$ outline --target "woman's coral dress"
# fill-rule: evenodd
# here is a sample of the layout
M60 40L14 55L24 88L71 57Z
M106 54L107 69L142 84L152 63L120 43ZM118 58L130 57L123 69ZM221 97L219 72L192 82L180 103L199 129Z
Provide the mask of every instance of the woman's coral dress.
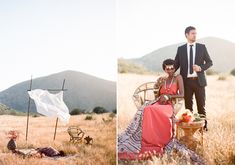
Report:
M173 105L169 100L166 105L161 105L158 101L154 103L146 106L145 106L142 113L142 117L139 121L134 119L133 122L140 122L135 124L140 127L133 130L129 130L132 128L127 129L125 133L119 137L118 154L118 159L139 159L140 154L147 152L155 152L158 154L163 154L164 148L170 141L173 135L172 121L173 111ZM160 94L169 94L173 95L177 94L178 90L177 83L175 82L169 87L168 85L167 87L163 86L160 90ZM138 135L131 135L137 133L141 134L141 138L138 139ZM141 140L140 146L138 149L138 140L142 139ZM129 150L137 148L135 152ZM126 136L129 136L129 141L128 139Z

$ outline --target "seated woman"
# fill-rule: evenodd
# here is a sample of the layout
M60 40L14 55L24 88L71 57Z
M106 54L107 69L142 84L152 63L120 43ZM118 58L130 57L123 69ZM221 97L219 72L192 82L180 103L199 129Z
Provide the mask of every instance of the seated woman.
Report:
M174 121L173 123L174 115L174 110L172 100L176 98L184 98L184 90L183 81L181 75L175 75L175 61L171 59L168 59L164 61L162 66L164 71L167 73L167 77L160 77L156 84L159 88L159 97L154 101L146 102L143 106L139 108L133 120L128 127L123 133L118 136L118 159L142 159L142 155L146 153L153 153L156 155L161 155L172 150L173 146L177 146L175 148L181 152L187 151L192 159L197 161L203 162L195 153L179 143L173 136L174 132Z

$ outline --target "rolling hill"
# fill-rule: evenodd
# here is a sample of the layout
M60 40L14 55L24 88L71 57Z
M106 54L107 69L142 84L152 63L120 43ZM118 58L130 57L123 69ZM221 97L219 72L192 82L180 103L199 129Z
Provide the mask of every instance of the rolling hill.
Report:
M0 103L0 115L9 115L22 116L27 114L19 111L17 111L5 105Z
M64 100L70 111L75 108L85 109L87 111L91 111L94 107L99 106L103 107L109 111L116 109L116 83L111 81L104 80L81 72L74 71L70 71L70 70L34 79L33 80L32 89L61 89L62 85L63 79L66 79L65 85L65 89L68 89L64 93ZM29 97L27 91L29 88L30 80L28 80L17 84L1 92L0 93L0 103L5 105L16 110L23 112L27 111L28 101ZM35 112L36 110L34 102L32 102L31 107L31 111Z
M222 39L214 37L208 37L197 40L197 42L205 44L212 59L214 64L212 68L210 69L212 69L219 72L229 72L233 69L235 68L235 57L234 59L235 53L235 43ZM161 66L164 59L171 58L175 59L174 58L176 54L177 48L179 46L185 44L183 43L176 43L178 44L171 45L164 47L158 49L140 58L126 59L126 60L131 62L133 63L140 64L146 68L151 71L162 71L162 66Z
M130 61L126 60L122 58L119 58L118 61L118 73L130 73L145 74L150 72L145 68L145 67L140 64L137 64Z

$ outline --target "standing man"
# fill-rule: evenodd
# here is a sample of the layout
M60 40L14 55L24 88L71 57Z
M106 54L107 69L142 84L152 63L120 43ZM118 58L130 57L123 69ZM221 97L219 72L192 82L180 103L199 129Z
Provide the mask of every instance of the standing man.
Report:
M205 106L206 95L205 94L205 87L207 84L205 73L206 70L213 65L212 61L210 57L204 44L196 43L196 28L191 26L190 26L185 29L185 36L187 40L187 43L183 45L178 47L177 53L175 58L176 64L175 68L177 69L180 68L180 74L182 75L184 82L185 94L184 99L185 97L185 108L191 110L193 113L193 95L195 94L198 112L200 114L206 115ZM204 130L208 131L207 125L207 121L205 121L205 123Z

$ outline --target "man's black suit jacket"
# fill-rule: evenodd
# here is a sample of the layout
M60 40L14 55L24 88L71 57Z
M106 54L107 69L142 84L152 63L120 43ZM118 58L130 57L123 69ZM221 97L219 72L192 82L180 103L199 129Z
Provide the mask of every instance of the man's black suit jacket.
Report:
M196 43L196 49L195 60L195 64L201 67L202 71L198 72L196 72L198 76L198 81L200 86L206 86L207 84L205 73L206 70L213 65L213 63L210 57L204 44ZM175 65L176 70L176 72L179 67L180 69L180 73L182 76L184 80L186 80L188 72L188 61L187 48L187 44L185 44L183 45L178 47L177 53L175 58L176 66Z

